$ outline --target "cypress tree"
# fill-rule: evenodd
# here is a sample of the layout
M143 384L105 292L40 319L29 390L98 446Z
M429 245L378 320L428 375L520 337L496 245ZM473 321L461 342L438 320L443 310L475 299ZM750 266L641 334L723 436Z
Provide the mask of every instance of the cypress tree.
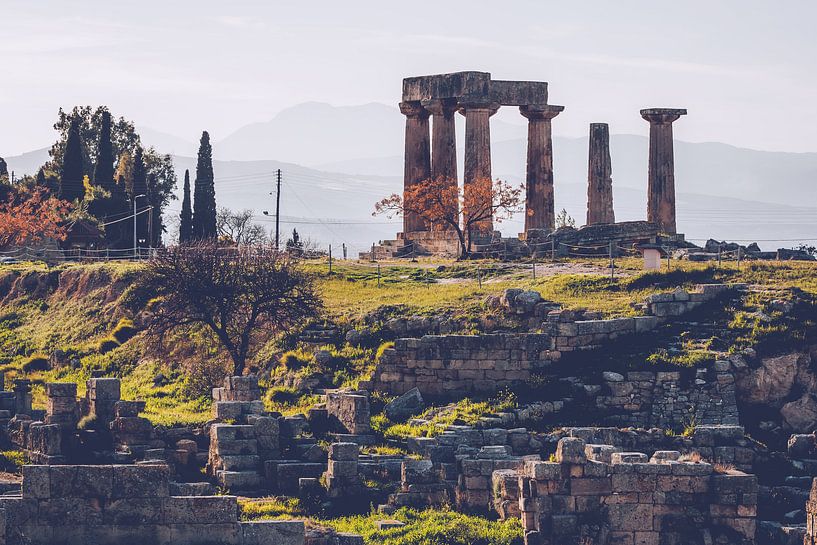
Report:
M201 138L197 161L193 201L193 215L194 237L201 239L208 239L217 237L215 192L212 159L212 150L208 132L204 131Z
M72 120L69 129L64 152L61 175L60 190L60 197L65 200L72 201L84 198L85 190L83 183L84 172L83 171L83 162L82 143L79 128L80 119L76 115Z
M0 158L0 179L4 178L7 179L9 174L6 161L1 157Z
M183 196L180 218L179 243L184 244L194 239L193 221L193 217L191 205L189 170L185 170Z
M99 136L97 144L97 161L95 166L93 182L107 191L112 193L114 189L114 158L111 134L111 113L105 109L102 114Z
M147 173L143 158L143 152L141 148L137 148L133 164L132 185L130 193L131 202L146 198L141 196L147 196L148 189L147 186ZM147 212L144 212L136 217L137 231L137 246L138 240L142 239L147 240ZM140 208L140 203L136 202L137 211L149 201L141 200L142 206Z

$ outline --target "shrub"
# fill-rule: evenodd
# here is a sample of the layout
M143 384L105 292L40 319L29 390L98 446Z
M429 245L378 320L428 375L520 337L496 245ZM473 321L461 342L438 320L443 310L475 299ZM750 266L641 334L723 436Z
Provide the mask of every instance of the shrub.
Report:
M25 452L17 450L6 451L0 452L0 470L13 473L18 472L22 466L29 462L28 461Z
M116 340L119 344L123 344L137 334L137 330L132 320L126 318L122 318L111 333L111 337Z
M280 358L280 362L287 370L296 371L305 367L313 361L313 355L300 349L295 349L283 353Z
M49 366L49 361L47 356L40 354L35 354L28 357L22 364L22 370L24 374L35 372L48 370Z
M111 337L107 337L99 341L97 348L97 351L101 354L105 354L119 347L121 343L116 339Z

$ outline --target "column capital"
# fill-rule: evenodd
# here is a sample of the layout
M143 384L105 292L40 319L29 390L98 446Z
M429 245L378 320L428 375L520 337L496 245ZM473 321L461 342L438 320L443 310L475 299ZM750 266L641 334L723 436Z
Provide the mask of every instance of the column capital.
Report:
M520 114L530 120L549 120L555 117L564 110L564 106L553 105L531 106L519 106Z
M501 108L499 103L486 100L481 100L477 99L473 100L468 99L464 100L461 99L457 105L457 110L460 114L465 115L467 111L487 111L489 116L493 115Z
M426 118L430 115L428 111L423 106L419 101L412 101L408 102L403 102L399 103L400 112L408 117L422 118L424 117Z
M457 100L453 97L448 99L425 99L421 101L422 106L433 115L438 116L451 115L456 112L458 107Z
M649 108L640 110L640 113L643 119L644 119L652 124L668 124L674 122L681 116L687 114L687 109L657 108Z

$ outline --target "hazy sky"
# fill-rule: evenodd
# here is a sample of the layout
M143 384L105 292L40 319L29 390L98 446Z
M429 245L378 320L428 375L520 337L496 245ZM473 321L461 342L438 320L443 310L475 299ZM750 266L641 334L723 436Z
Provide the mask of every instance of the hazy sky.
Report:
M613 133L647 134L647 125L637 113L643 107L687 107L690 115L676 124L676 138L692 141L718 141L759 149L789 151L817 151L817 2L806 0L609 1L421 1L406 2L337 0L265 1L144 0L130 1L0 0L0 71L0 157L47 146L54 138L52 127L58 106L102 104L140 124L194 141L204 128L217 140L246 123L268 120L283 108L310 100L346 105L374 102L397 104L404 76L466 70L490 71L496 79L548 80L551 102L567 108L554 122L555 135L582 136L589 122L609 121ZM502 117L517 120L513 110Z

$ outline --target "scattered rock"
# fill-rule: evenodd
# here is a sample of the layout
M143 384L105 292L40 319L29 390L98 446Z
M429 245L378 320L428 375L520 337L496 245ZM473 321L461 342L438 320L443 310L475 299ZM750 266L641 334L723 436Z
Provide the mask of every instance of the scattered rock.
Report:
M814 394L808 393L796 401L787 403L781 408L780 412L788 426L796 432L803 433L808 433L813 431L817 426L817 399Z
M398 422L403 421L411 417L420 413L425 406L422 396L418 388L414 388L388 403L384 409L386 415L391 421Z

